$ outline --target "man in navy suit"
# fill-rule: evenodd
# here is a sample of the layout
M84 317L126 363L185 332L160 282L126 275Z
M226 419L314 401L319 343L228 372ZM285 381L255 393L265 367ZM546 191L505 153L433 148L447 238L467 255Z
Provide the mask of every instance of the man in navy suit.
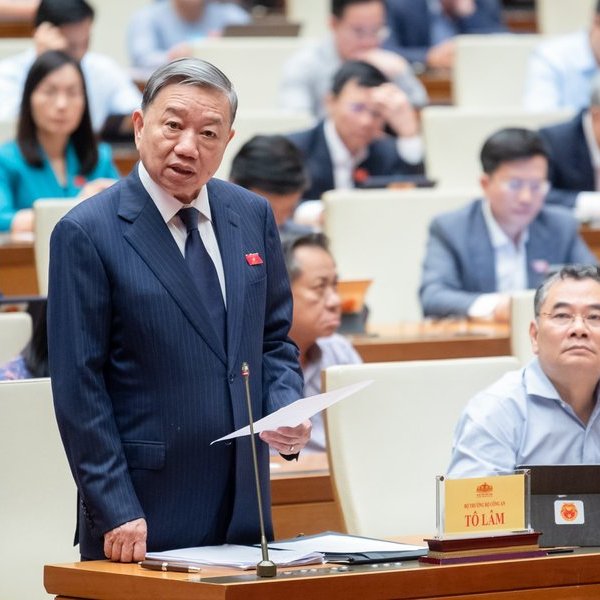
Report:
M396 86L388 81L384 74L372 65L362 61L347 61L335 74L331 91L327 99L327 118L311 129L290 134L289 138L303 153L312 184L304 193L304 199L318 200L324 192L333 189L352 188L373 176L395 176L423 174L422 158L423 152L417 115L403 92ZM383 131L387 125L393 135Z
M522 128L507 128L492 134L483 145L481 155L483 172L480 181L484 196L462 208L436 217L431 223L422 274L420 297L424 315L440 317L456 315L508 322L511 292L538 286L557 265L576 263L595 264L596 259L578 234L578 224L569 211L561 207L543 206L549 187L547 176L547 156L545 146L537 133Z
M410 62L431 68L449 68L453 67L454 49L453 36L461 34L501 32L505 30L502 22L500 4L498 0L386 0L388 23L390 34L384 46L396 51Z
M561 205L574 209L575 216L582 221L596 220L600 218L600 143L600 78L596 77L593 82L589 107L581 111L568 121L540 129L540 135L546 144L549 154L549 178L552 186L546 202Z
M141 161L128 177L72 210L56 227L51 242L48 321L50 368L57 419L79 494L78 536L82 557L127 562L142 559L148 550L259 540L258 514L249 438L210 446L211 441L249 423L240 364L248 362L255 420L301 397L302 383L296 348L287 336L292 314L292 303L276 226L266 200L232 184L212 179L232 134L237 98L228 79L212 65L196 59L182 59L158 69L146 84L141 110L133 112L135 138ZM310 434L310 422L261 434L262 440L289 458L303 448ZM269 502L268 445L259 443L259 460L266 506Z

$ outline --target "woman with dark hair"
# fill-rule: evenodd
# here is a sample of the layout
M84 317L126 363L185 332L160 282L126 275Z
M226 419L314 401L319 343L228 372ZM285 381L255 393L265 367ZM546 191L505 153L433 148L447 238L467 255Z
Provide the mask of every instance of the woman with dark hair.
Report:
M118 176L109 147L96 141L91 124L87 96L82 72L78 62L63 52L50 50L40 55L31 66L25 82L17 129L17 139L0 146L0 231L33 231L33 203L37 198L88 197L111 185Z

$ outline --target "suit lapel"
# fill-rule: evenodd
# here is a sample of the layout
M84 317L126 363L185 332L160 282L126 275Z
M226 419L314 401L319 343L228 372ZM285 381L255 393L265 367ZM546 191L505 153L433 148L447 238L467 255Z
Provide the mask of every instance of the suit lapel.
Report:
M244 264L244 254L239 215L229 205L227 198L213 182L208 182L208 189L209 199L225 275L227 306L227 355L230 362L236 357L239 348L243 326L242 321L246 282ZM229 364L230 369L235 369L236 365Z
M180 251L154 203L146 192L135 171L125 180L120 199L119 216L130 223L124 232L124 237L145 262L181 309L195 329L222 362L227 362L222 343L212 324L209 314L200 299Z
M483 292L494 292L496 289L496 278L494 252L482 211L482 200L478 200L474 205L470 220L471 227L467 234L469 237L468 245L470 258L473 262L475 276L479 281L474 289L479 289Z
M552 249L556 247L557 241L552 234L549 228L544 225L539 214L529 226L529 236L526 245L526 254L528 286L535 289L539 286L546 275L550 266L548 260L554 256Z

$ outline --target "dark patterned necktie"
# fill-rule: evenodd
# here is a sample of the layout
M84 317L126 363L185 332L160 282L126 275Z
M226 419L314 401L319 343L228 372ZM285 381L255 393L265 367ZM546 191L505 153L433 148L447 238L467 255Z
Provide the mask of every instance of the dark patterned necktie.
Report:
M185 261L195 283L199 293L210 315L212 321L225 346L226 342L226 313L221 289L216 269L212 259L208 253L199 233L198 227L199 211L193 207L181 209L178 214L187 230L187 236L185 246Z

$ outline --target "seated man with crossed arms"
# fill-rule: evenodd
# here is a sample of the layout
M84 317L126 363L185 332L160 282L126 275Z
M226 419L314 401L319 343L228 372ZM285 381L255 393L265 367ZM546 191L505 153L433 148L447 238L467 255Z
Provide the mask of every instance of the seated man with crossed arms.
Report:
M549 278L537 289L534 301L535 318L530 325L530 335L535 358L524 368L507 374L472 399L465 408L456 427L448 475L458 477L480 476L510 472L521 464L600 464L600 405L598 401L600 373L600 270L594 266L573 266L563 268Z

